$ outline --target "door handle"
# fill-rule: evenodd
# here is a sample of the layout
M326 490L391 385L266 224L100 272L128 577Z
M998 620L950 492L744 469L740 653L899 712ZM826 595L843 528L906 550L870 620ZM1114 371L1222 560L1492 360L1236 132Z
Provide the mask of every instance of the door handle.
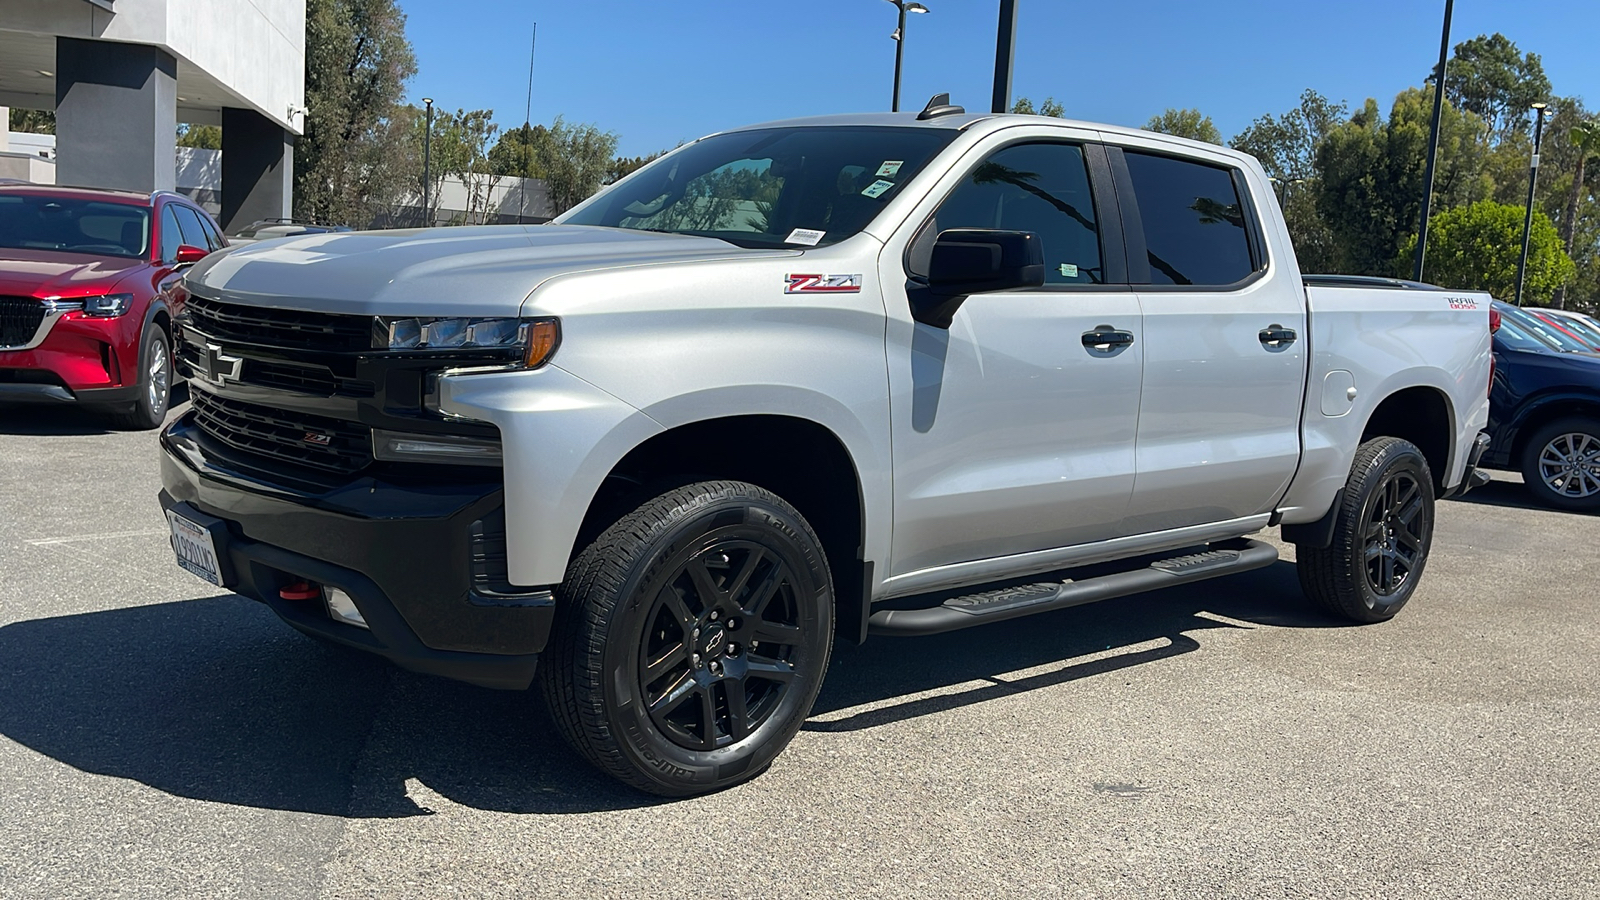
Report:
M1297 340L1297 333L1292 329L1285 328L1277 324L1273 324L1259 332L1259 340L1266 348L1277 349L1288 346Z
M1098 352L1107 353L1115 349L1132 345L1135 339L1132 332L1116 329L1110 325L1097 325L1095 328L1082 334L1082 342L1085 347Z

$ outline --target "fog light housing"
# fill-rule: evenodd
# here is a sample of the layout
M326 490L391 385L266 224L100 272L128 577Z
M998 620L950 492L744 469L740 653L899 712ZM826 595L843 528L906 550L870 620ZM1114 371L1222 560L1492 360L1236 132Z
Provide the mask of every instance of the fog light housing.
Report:
M336 620L362 628L370 630L362 615L350 596L342 590L329 587L325 591L326 604L330 617Z
M503 451L499 439L442 434L411 433L374 429L372 435L374 459L397 462L428 462L467 465L498 466L502 464Z

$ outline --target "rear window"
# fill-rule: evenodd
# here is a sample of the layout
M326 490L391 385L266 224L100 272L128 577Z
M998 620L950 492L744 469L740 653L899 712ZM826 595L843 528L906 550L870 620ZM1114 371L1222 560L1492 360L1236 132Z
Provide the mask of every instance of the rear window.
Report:
M1244 210L1229 169L1127 150L1124 157L1132 180L1147 247L1151 284L1226 286L1242 281L1254 271Z
M150 210L145 207L80 199L27 195L0 195L0 247L137 258L143 257L149 252L151 235Z

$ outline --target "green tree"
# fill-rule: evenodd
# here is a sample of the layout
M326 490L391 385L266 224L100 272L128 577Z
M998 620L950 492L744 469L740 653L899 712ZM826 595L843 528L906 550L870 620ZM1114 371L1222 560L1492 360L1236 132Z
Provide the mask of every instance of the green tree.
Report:
M305 134L296 144L295 216L320 222L366 225L376 211L416 184L406 151L407 122L397 128L390 120L406 112L399 105L407 80L416 73L415 57L405 34L405 17L394 0L308 0L306 14L306 101Z
M1213 120L1196 109L1179 109L1169 108L1160 115L1152 117L1145 126L1145 130L1163 133L1218 145L1222 145L1222 137Z
M1336 239L1317 207L1319 172L1316 162L1316 152L1329 131L1344 119L1347 109L1344 103L1335 104L1316 91L1308 89L1302 92L1299 105L1280 116L1261 116L1229 142L1231 147L1255 156L1273 180L1301 268L1310 272L1334 271L1342 259Z
M629 158L620 156L614 159L607 171L605 183L609 184L620 180L633 172L654 161L669 152L664 150L647 156Z
M1471 205L1442 212L1430 219L1430 239L1427 257L1430 281L1445 287L1488 292L1498 298L1510 301L1514 297L1525 208L1483 200ZM1523 292L1524 306L1542 306L1548 303L1556 290L1573 276L1575 265L1563 250L1555 225L1544 212L1535 211L1530 236L1530 247ZM1397 272L1409 272L1416 247L1416 234L1409 236L1396 261Z
M1532 103L1550 100L1551 84L1544 72L1539 54L1521 52L1514 42L1498 32L1492 35L1481 35L1456 45L1448 67L1446 81L1446 99L1460 109L1473 113L1486 122L1493 133L1500 137L1527 130L1529 124L1528 111ZM1431 85L1435 78L1430 74L1427 80Z
M1011 112L1016 114L1037 115L1059 118L1065 118L1064 106L1053 97L1049 97L1036 109L1034 103L1028 97L1020 97L1013 104Z
M180 125L178 131L177 146L184 147L214 150L220 151L222 147L220 127L211 125Z
M601 130L592 124L570 125L559 116L547 130L548 149L538 148L538 156L547 186L553 215L559 215L595 193L605 183L616 155L618 139L615 133Z
M55 112L48 110L36 110L16 108L10 108L8 127L10 131L21 133L54 134L56 121Z

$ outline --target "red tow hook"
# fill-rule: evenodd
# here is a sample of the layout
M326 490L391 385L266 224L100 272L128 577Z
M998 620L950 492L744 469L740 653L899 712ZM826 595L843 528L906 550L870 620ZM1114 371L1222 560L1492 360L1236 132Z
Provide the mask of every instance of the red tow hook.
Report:
M321 597L321 587L305 581L299 581L290 584L280 589L279 594L280 598L293 601L304 600L313 600Z

